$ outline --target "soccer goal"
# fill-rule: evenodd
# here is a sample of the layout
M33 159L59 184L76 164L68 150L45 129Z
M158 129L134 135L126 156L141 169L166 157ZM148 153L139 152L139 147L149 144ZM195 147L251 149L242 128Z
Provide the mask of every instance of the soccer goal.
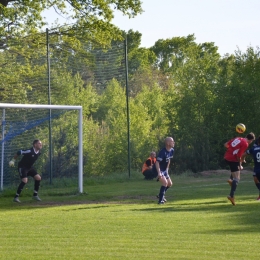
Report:
M54 195L77 193L83 193L83 145L82 106L50 105L37 105L0 103L0 115L2 116L1 127L1 162L1 191L7 188L15 186L20 182L17 170L17 161L14 168L10 168L8 164L18 150L31 148L33 140L40 139L44 145L40 155L34 166L42 176L41 189Z

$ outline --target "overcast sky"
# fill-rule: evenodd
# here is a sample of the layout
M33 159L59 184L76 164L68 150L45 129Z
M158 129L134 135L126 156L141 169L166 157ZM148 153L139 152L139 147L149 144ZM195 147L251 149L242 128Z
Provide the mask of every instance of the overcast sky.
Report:
M186 36L190 34L194 34L196 38L196 43L210 42L214 42L219 49L219 53L223 55L227 53L231 54L239 48L244 53L249 46L255 48L260 45L260 0L169 0L142 0L143 13L132 19L125 17L116 12L113 23L121 29L127 31L131 29L138 31L142 34L142 47L152 47L157 40L178 37ZM52 15L47 15L48 20L54 19Z

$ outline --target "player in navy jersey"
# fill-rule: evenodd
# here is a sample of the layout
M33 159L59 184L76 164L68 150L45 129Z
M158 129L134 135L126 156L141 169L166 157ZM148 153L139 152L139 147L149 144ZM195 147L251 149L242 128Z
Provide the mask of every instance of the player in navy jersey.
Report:
M38 195L38 191L40 186L41 177L33 167L32 167L35 162L41 154L40 151L42 148L42 142L38 139L33 141L33 147L29 149L25 150L20 150L15 154L13 158L9 163L9 167L14 167L15 161L18 157L18 156L23 155L21 159L18 163L18 171L21 179L21 183L19 185L15 196L13 200L15 202L21 203L20 202L19 197L24 187L28 181L28 176L29 176L33 177L35 182L34 187L33 199L38 200L36 201L41 201L41 200Z
M242 159L244 159L247 155L251 155L253 157L254 163L254 169L253 178L256 186L259 192L259 194L257 200L259 200L260 202L260 135L258 138L251 149L246 150L246 152L242 155Z
M167 137L165 140L165 148L161 149L157 156L156 161L156 162L153 167L153 172L154 170L157 174L158 178L161 183L161 186L158 197L159 199L158 204L162 204L166 201L165 196L166 191L172 186L172 182L170 177L168 173L170 163L170 159L173 158L174 149L173 148L175 143L172 137Z

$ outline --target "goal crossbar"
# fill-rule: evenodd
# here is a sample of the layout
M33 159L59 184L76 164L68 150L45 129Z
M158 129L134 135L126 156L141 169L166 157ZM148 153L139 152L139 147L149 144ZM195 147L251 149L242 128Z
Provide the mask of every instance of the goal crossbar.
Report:
M79 193L83 193L83 135L82 114L83 116L82 110L82 106L78 106L60 105L52 105L32 104L22 104L4 103L0 103L0 108L24 108L43 109L47 109L51 110L56 109L77 110L78 110L79 113L78 118L78 142L79 140L78 151L79 155L78 160L78 187ZM1 164L1 191L3 187L3 162ZM2 155L2 159L3 161L3 156ZM2 148L3 150L3 145Z

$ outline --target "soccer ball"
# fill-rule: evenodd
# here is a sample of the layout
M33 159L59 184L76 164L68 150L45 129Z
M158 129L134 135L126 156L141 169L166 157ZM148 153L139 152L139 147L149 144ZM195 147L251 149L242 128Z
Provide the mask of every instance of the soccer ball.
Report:
M246 126L244 124L240 123L236 125L236 132L240 133L240 134L245 132L246 130Z

